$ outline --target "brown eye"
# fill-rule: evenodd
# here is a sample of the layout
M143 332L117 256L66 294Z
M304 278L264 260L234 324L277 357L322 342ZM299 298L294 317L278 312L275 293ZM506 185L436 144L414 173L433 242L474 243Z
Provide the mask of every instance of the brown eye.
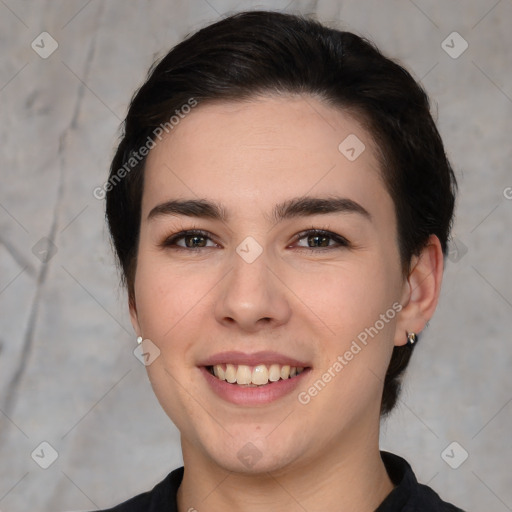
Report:
M300 244L299 247L308 250L315 250L315 248L326 249L333 249L350 246L348 240L338 234L323 230L313 229L314 230L305 231L297 235L297 242L306 238L306 246Z
M181 238L186 241L185 242L185 246L191 248L204 247L206 238L204 236L200 235L187 235Z
M311 235L307 238L309 246L318 247L325 247L329 246L330 238L330 237L323 235Z
M201 230L191 230L178 233L167 238L164 241L161 245L166 248L181 249L190 249L194 250L199 249L213 247L217 245L211 240L211 238L208 233ZM208 241L212 241L213 245L207 245Z

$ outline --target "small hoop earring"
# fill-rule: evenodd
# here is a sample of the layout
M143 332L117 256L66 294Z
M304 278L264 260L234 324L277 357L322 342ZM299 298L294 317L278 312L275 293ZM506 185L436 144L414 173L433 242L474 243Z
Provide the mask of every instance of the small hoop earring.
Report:
M137 343L140 344L142 343L143 339L141 336L138 336L137 339Z
M417 335L413 332L409 332L411 333L407 333L407 340L408 338L407 345L411 346L415 344L417 340Z

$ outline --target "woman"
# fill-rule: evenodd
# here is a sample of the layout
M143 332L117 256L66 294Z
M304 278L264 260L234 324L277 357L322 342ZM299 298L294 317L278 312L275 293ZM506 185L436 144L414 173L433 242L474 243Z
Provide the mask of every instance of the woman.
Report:
M255 511L264 510L459 511L417 480L405 459L379 450L379 420L393 409L398 397L400 380L420 334L437 306L454 206L456 181L431 115L427 96L406 70L382 55L372 44L353 34L330 29L314 21L278 13L257 11L240 13L209 26L181 42L162 59L133 98L105 190L108 223L128 293L131 319L152 386L161 405L180 431L184 464L153 489L109 510L116 511Z

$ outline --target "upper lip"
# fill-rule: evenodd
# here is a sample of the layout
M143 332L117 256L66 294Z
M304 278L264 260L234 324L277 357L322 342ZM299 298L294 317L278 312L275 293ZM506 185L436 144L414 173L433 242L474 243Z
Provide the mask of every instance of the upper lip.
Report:
M217 353L200 362L197 366L212 366L220 364L228 364L254 366L261 364L271 365L270 364L288 365L296 367L310 367L308 363L283 354L271 351L261 351L250 354L238 351L227 351L225 352Z

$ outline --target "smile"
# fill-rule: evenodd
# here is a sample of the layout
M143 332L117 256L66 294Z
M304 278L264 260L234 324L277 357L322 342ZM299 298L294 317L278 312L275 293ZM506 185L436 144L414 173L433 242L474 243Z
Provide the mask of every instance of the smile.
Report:
M232 384L250 387L264 386L271 382L276 382L280 380L285 380L293 378L301 374L306 368L287 365L281 365L276 363L268 365L262 364L252 366L240 364L239 365L229 364L217 364L212 366L208 366L207 370L218 379Z

